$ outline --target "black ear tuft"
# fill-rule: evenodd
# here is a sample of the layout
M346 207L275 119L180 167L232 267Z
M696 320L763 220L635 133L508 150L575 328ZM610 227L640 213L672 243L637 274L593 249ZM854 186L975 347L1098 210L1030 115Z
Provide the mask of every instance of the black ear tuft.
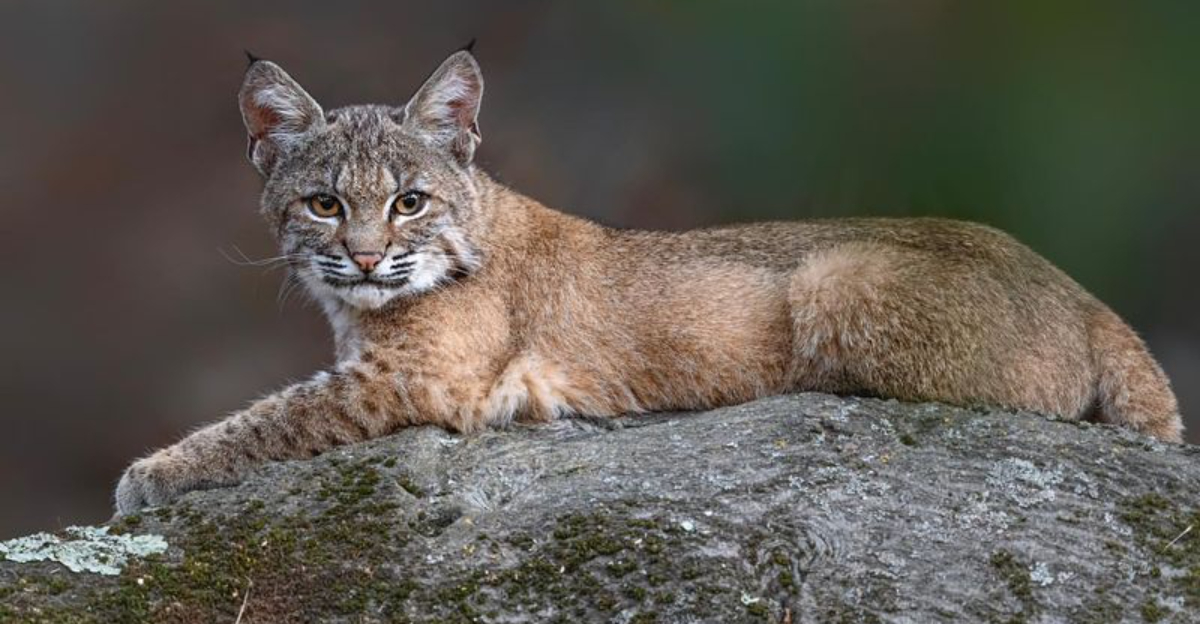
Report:
M243 50L248 60L248 66L251 66L260 61L263 60L248 50Z
M465 51L469 53L473 53L473 50L476 44L477 40L476 38L472 38L466 45L462 47L459 51Z

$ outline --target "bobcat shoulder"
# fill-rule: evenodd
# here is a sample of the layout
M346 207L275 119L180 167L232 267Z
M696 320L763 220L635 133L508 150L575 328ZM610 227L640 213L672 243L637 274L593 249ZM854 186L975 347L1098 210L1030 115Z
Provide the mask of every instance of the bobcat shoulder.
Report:
M759 224L675 233L614 230L552 210L495 182L473 164L483 80L475 59L466 50L450 56L404 106L355 106L326 111L277 65L263 60L250 65L239 98L249 138L249 158L265 180L261 207L295 276L322 307L336 332L338 364L132 464L116 488L118 512L164 503L188 490L233 483L259 462L314 456L332 447L381 436L410 425L433 424L463 432L513 420L545 421L570 413L604 416L653 411L709 408L792 391L855 393L966 405L993 405L1121 424L1166 440L1180 440L1181 422L1167 378L1135 333L1109 309L1044 259L1001 232L975 224L933 219L867 219Z

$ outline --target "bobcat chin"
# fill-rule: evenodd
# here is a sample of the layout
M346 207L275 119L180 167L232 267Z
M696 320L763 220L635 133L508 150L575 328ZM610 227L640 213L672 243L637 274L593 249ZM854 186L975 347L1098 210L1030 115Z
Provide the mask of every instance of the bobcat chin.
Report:
M463 433L515 420L547 421L568 413L608 416L649 411L703 409L794 391L853 393L964 405L991 405L1115 423L1170 441L1180 440L1181 424L1169 381L1137 335L1114 313L1050 263L1002 232L980 225L936 219L863 219L759 224L675 233L616 230L555 211L498 184L471 162L481 138L477 120L484 84L475 58L464 50L449 56L405 106L355 106L326 111L278 66L268 61L252 61L239 95L251 162L266 180L260 206L294 272L328 316L336 337L338 364L132 464L115 491L119 514L166 502L189 490L236 483L249 468L266 461L311 457L337 446L385 435L409 425L434 424Z

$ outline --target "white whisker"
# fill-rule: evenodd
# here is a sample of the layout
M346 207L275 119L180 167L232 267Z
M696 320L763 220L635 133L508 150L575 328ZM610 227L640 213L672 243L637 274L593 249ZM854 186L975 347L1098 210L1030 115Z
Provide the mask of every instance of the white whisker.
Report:
M251 259L239 248L235 244L231 247L238 257L234 257L220 247L217 251L228 261L237 266L260 267L275 268L293 263L302 260L304 256L301 254L285 254L273 257L257 259Z
M277 295L277 304L280 311L282 311L287 302L289 297L298 287L302 285L302 280L297 270L296 272L290 272L281 283L279 291Z

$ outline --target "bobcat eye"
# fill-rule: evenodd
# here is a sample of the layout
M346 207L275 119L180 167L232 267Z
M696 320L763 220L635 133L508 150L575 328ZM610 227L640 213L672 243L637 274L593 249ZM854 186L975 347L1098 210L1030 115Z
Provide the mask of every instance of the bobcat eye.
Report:
M421 191L409 191L395 198L393 205L393 209L395 213L403 216L412 217L422 212L427 207L429 196Z
M307 202L310 210L313 214L319 217L326 218L336 217L342 214L343 208L341 201L335 197L321 194L309 198Z

